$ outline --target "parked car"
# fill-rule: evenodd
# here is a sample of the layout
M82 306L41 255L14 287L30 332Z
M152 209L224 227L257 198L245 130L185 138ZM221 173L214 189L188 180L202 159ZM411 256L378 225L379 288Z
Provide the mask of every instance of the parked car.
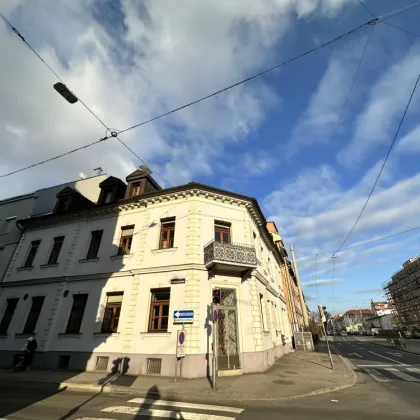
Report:
M343 336L347 336L347 332L345 331L341 331L340 335Z
M404 332L405 338L408 339L413 338L413 334L411 330L408 330Z
M420 330L416 330L418 329L412 331L412 337L416 339L419 338L420 338Z

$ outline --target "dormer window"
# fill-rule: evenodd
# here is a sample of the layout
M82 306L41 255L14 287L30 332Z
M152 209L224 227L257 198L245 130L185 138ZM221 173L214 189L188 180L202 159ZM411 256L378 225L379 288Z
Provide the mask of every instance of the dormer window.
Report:
M141 194L141 183L140 182L132 184L131 191L131 195L132 197L137 196Z
M71 196L64 196L66 197L59 198L56 210L57 213L59 213L67 211L69 207L71 199Z
M109 190L105 192L105 198L104 202L106 203L110 203L112 200L113 191L111 190Z

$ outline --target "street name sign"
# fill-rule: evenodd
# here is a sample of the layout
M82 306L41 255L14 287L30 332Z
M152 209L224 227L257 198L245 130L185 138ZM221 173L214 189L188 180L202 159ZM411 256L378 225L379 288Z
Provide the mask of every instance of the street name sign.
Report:
M188 309L184 309L180 310L175 310L173 316L174 323L193 323L194 319L194 310Z

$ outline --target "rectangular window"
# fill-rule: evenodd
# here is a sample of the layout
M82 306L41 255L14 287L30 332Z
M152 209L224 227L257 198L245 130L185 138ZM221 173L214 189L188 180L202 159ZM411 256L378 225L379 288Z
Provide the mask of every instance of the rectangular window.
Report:
M132 226L125 226L121 228L121 237L118 251L118 255L126 255L130 253L132 242L134 231L134 225L130 225Z
M161 219L161 227L159 247L161 249L169 248L173 248L174 246L175 219L175 217L171 217L169 218Z
M105 196L105 201L103 202L107 203L110 203L112 200L113 194L113 190L108 190L110 191L106 191Z
M170 288L164 288L160 289L151 289L151 304L149 320L149 332L166 332L168 328L169 311L170 299Z
M29 252L24 266L27 267L32 267L35 258L41 242L40 240L34 240L36 241L32 241L31 244Z
M14 222L15 222L16 218L16 216L12 217L8 217L4 222L0 231L0 234L6 234L10 233L11 230Z
M266 316L264 310L264 299L262 294L259 294L260 302L260 310L261 314L262 326L263 331L267 331L266 324Z
M103 233L103 230L99 230L95 231L91 231L91 239L86 259L93 259L97 258L101 241Z
M140 195L141 187L141 182L132 184L131 191L131 195L132 197Z
M48 260L48 265L55 264L57 264L58 259L64 240L64 236L62 236L54 238L54 241L50 256Z
M13 298L11 299L7 299L7 306L0 324L0 334L6 334L12 319L19 300L18 298Z
M88 294L78 294L73 296L73 303L70 314L66 330L66 333L79 333L83 318L86 305L87 304Z
M215 241L223 243L230 244L231 242L231 224L227 222L219 221L216 220L214 224L215 237Z
M32 303L30 311L26 322L23 331L24 334L31 334L35 332L36 325L41 312L41 311L45 298L44 296L40 296L38 297L33 297L32 299Z
M106 333L112 333L117 332L119 322L122 303L123 296L123 292L116 292L114 293L108 293L107 301L105 309L103 322L101 332Z

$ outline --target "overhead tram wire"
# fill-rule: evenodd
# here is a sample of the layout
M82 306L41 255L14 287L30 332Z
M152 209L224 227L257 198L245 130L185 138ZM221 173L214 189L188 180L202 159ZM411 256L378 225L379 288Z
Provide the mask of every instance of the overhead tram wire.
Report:
M362 0L357 0L360 5L373 17L376 18L376 15L366 6Z
M105 137L93 142L45 160L11 172L0 176L0 178L3 178L46 163L68 155L75 152L89 147L111 138L115 138L127 149L144 164L148 166L146 162L137 155L127 144L117 137L117 130L113 130L105 124L79 96L75 95L79 101L85 108L106 130ZM62 84L67 85L58 74L26 40L23 36L1 12L0 13L1 17L12 30L49 70ZM154 172L161 177L168 185L172 186L165 178L156 171Z
M343 253L344 251L352 249L361 247L386 240L398 236L412 232L418 230L420 230L420 226L418 226L413 228L393 234L382 237L374 240L363 242L359 244L350 246L345 248L343 248L336 254L340 253ZM334 254L333 252L329 251L325 252L319 252L316 254L306 255L297 259L301 260L299 259L305 259L321 255L325 255Z
M394 146L408 110L417 87L420 78L420 74L419 74L412 90L408 101L395 134L392 142L389 148L382 165L380 170L373 185L366 201L363 207L354 224L342 243L337 249L334 254L340 251L351 235L361 218L371 198L385 166Z
M194 101L152 118L122 130L116 133L118 135L169 115L231 89L279 68L296 60L310 54L335 42L346 38L371 26L389 19L420 5L420 1L414 4L379 17L366 22L358 27L332 39L332 40L320 45L270 68L247 78L234 84ZM73 153L84 148L86 148L115 136L113 132L112 134L86 145L72 150L44 161L33 164L15 171L0 175L1 179L23 171ZM23 37L0 12L0 15L12 29L21 39L44 63L61 82L61 79L54 71L27 42ZM101 120L101 124L108 129L105 124ZM94 112L89 109L92 114Z
M410 31L400 27L394 24L392 24L388 22L380 22L388 26L392 27L408 34L414 36L418 38L420 38L420 35L416 33Z

